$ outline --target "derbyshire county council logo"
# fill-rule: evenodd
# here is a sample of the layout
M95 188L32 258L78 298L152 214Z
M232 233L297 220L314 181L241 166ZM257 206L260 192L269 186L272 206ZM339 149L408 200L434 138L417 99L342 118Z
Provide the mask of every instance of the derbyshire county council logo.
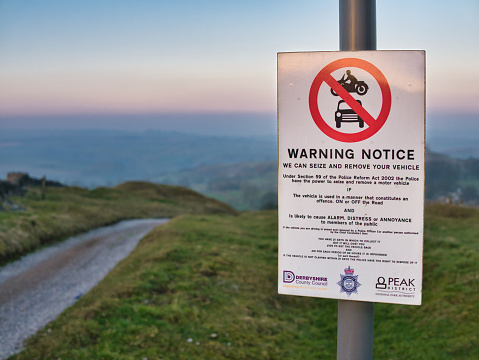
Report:
M337 283L340 287L341 288L340 293L342 292L346 292L349 298L352 292L357 294L357 288L362 285L358 282L358 275L354 276L354 269L350 268L348 265L348 269L344 269L345 273L345 275L339 275L341 276L341 280Z
M288 283L292 283L295 279L295 274L293 272L289 271L283 271L283 282Z

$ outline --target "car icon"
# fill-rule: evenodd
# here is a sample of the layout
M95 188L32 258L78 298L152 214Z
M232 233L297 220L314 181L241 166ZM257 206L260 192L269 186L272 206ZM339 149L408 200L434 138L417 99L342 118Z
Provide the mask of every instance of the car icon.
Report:
M335 113L335 118L336 128L340 128L342 122L359 122L359 127L362 128L364 127L364 122L348 104L343 100L338 101L337 111ZM362 104L360 100L356 100L360 106Z

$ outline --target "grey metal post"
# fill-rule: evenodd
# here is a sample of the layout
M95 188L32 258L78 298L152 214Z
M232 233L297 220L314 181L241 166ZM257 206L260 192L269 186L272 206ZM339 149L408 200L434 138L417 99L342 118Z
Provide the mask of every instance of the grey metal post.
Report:
M338 319L337 360L373 360L374 317L374 303L343 300L338 300ZM376 50L376 0L339 0L340 46L340 51L359 50Z
M338 300L338 329L337 352L337 360L369 360L373 359L374 314L374 303L370 302L351 301L343 300Z
M369 50L376 50L376 0L339 0L339 13L340 35L340 51Z

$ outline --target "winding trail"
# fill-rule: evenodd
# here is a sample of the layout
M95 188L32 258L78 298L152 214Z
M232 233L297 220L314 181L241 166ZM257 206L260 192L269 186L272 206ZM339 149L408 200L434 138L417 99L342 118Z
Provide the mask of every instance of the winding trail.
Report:
M23 258L0 269L0 359L2 360L21 350L23 341L54 319L66 308L70 306L84 294L92 288L112 270L118 262L125 258L136 246L141 239L155 227L165 223L169 219L148 219L144 220L127 220L114 225L97 229L28 255Z

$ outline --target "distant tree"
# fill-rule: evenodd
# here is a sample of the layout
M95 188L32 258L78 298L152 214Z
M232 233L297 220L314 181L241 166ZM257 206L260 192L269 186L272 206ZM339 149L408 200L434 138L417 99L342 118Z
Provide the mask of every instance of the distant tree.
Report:
M460 172L460 167L456 161L446 158L443 159L439 158L435 158L435 159L427 161L426 166L426 187L425 191L427 199L433 199L439 196L445 195L457 189L461 173Z
M276 192L270 191L265 194L261 197L260 204L260 209L265 210L273 210L278 208L278 193Z
M258 209L259 207L259 195L260 191L259 187L253 184L247 182L243 182L241 185L241 193L243 197L245 205L250 209Z
M463 159L464 177L467 179L479 179L479 159L471 158L468 159L464 160Z
M186 176L181 176L177 181L177 185L183 186L185 187L189 187L191 186L191 182L189 178Z
M241 188L241 184L239 179L218 178L214 178L208 182L208 190L211 191L231 191L238 190Z
M471 201L476 200L479 196L479 195L478 191L476 187L472 185L468 185L462 188L462 196L463 200L467 201Z

